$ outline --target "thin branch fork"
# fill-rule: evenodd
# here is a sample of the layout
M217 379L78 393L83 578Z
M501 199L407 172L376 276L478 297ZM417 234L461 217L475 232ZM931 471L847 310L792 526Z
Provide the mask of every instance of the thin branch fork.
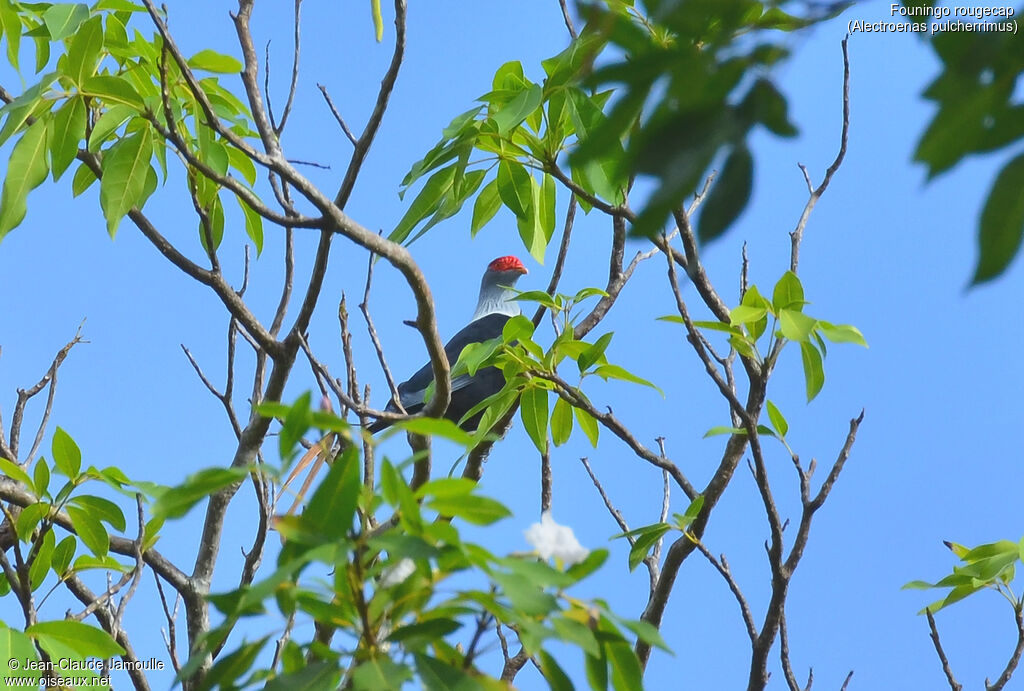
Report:
M985 680L986 691L1001 691L1009 681L1017 667L1024 653L1024 601L1018 600L1015 604L1014 608L1015 622L1017 630L1017 640L1016 645L1002 673L995 683L990 684L987 679Z
M603 412L598 410L585 398L581 396L563 379L555 374L539 371L534 371L529 374L553 383L557 394L575 407L583 409L629 446L638 457L659 468L668 472L691 501L699 494L676 464L664 457L652 451L636 439L628 429L615 416L611 411Z
M624 534L629 533L630 529L628 524L620 511L612 503L603 486L591 467L588 458L581 457L581 461L603 501L607 510ZM660 540L655 550L642 560L649 573L651 589L655 587L660 571ZM635 537L627 534L626 538L631 547L635 544ZM661 522L664 522L667 515L667 506L663 506ZM663 471L666 475L666 487L668 487L667 480L667 471Z
M85 341L81 336L84 321L79 326L73 338L58 351L46 372L37 383L27 389L18 389L16 402L11 423L9 444L4 443L2 429L0 429L0 453L13 462L18 463L19 442L25 409L29 401L49 385L47 401L32 448L26 459L27 463L34 457L46 428L53 405L58 370L74 346Z
M694 541L694 545L716 570L722 576L737 602L739 606L747 633L752 645L756 643L758 635L757 629L750 606L731 572L728 563L724 554L717 559L699 539Z
M799 262L799 251L803 233L811 213L817 202L825 192L832 178L843 162L847 149L849 135L850 117L850 68L848 48L849 34L841 42L844 68L842 106L842 127L839 150L832 164L828 167L821 183L815 189L811 183L809 174L805 166L800 165L810 195L794 230L790 233L791 239L791 247L790 270L796 273Z

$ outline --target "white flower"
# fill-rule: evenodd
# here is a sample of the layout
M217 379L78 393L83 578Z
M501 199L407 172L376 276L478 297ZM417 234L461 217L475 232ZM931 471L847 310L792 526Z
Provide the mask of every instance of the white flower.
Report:
M583 561L589 555L589 550L581 546L570 527L557 524L552 517L549 510L542 514L541 522L532 524L529 529L524 532L527 541L534 547L535 551L542 559L547 560L553 556L568 567Z
M410 558L403 558L398 562L384 570L380 583L380 587L385 588L391 587L399 584L405 581L415 570L415 564Z

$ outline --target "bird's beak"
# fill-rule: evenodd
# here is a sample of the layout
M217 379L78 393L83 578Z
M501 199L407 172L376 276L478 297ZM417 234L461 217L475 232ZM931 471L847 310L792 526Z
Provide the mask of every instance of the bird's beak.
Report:
M524 265L522 268L521 266L521 273L524 275L528 274L528 271Z

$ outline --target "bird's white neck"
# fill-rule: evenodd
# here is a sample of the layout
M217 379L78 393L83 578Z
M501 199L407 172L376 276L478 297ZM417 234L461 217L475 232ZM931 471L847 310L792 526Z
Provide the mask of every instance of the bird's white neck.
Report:
M516 293L496 283L488 283L486 278L481 288L477 307L472 317L471 322L491 314L504 314L512 317L520 314L520 307L518 302L512 299Z

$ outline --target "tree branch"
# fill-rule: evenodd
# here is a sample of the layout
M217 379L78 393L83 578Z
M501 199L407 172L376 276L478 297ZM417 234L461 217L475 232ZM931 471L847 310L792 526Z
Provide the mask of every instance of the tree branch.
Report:
M930 636L932 640L937 654L942 665L942 668L952 691L961 691L963 687L957 682L953 673L947 657L943 649L933 615L929 607L925 610L930 630Z

